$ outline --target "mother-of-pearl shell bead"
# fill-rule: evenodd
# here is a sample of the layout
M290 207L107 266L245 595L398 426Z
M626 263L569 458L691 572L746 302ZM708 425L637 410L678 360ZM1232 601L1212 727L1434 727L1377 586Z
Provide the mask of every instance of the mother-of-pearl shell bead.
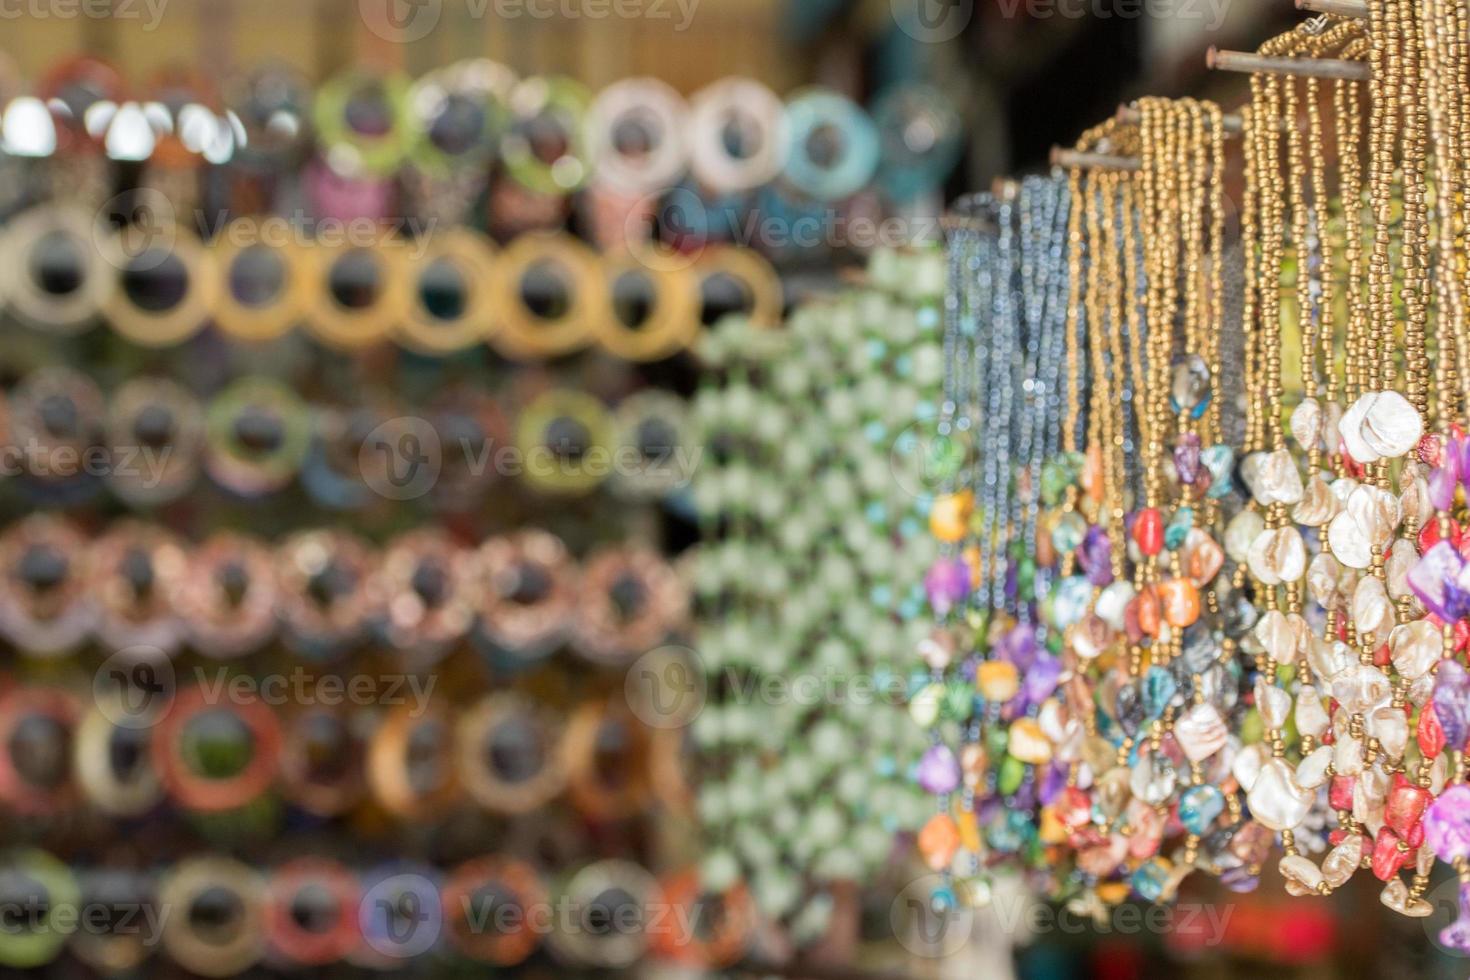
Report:
M1278 864L1278 869L1286 881L1287 891L1297 897L1316 894L1319 886L1324 883L1324 877L1320 869L1309 859L1299 854L1283 856Z
M1366 535L1370 543L1386 551L1402 518L1402 511L1397 497L1388 491L1375 486L1361 485L1354 490L1347 502L1347 510L1357 525Z
M1321 697L1314 685L1303 684L1299 690L1296 699L1294 718L1299 733L1305 736L1320 737L1329 727L1329 717L1322 703Z
M1306 577L1308 592L1312 599L1324 608L1335 605L1342 595L1339 585L1342 570L1342 566L1331 553L1324 551L1314 556L1309 563Z
M1300 533L1295 527L1288 526L1264 531L1252 542L1247 561L1251 571L1262 584L1270 586L1298 580L1304 575L1306 566L1306 548Z
M1351 513L1345 510L1336 515L1328 524L1327 535L1328 543L1335 558L1342 564L1351 568L1364 569L1370 567L1372 560L1372 548L1370 538L1358 524Z
M1217 708L1207 702L1193 706L1175 722L1174 735L1186 757L1192 762L1198 762L1212 755L1225 746L1229 734Z
M1254 628L1253 632L1257 641L1270 658L1279 662L1288 662L1292 660L1296 649L1297 638L1295 629L1285 614L1275 609L1270 609L1261 615Z
M1441 631L1425 619L1395 626L1389 637L1389 651L1395 669L1404 677L1413 680L1427 673L1443 656L1443 639Z
M1327 768L1332 760L1332 747L1323 745L1319 747L1303 759L1297 766L1296 775L1298 784L1307 789L1315 789L1326 781L1327 775Z
M1292 705L1291 696L1284 690L1271 683L1263 674L1256 679L1254 690L1257 709L1268 728L1278 729L1284 726Z
M1224 537L1225 550L1229 557L1238 564L1246 563L1251 545L1265 528L1265 521L1261 514L1253 510L1242 510L1234 516L1226 526Z
M1417 409L1401 393L1394 391L1385 391L1364 396L1359 400L1367 403L1360 427L1360 435L1373 452L1384 458L1397 458L1407 453L1419 443L1424 431L1423 419Z
M1263 504L1279 503L1293 505L1302 499L1304 488L1302 478L1295 459L1289 450L1283 448L1268 453L1262 461L1257 476L1257 500Z
M1282 758L1270 758L1263 765L1247 793L1248 806L1253 817L1268 828L1277 832L1291 830L1300 825L1310 811L1315 794L1299 786L1289 765Z
M1339 673L1332 681L1332 694L1349 714L1363 712L1389 699L1392 689L1388 676L1375 666L1358 662Z
M1294 437L1303 450L1309 451L1322 446L1322 441L1325 430L1325 420L1323 411L1316 398L1306 397L1294 409L1290 418L1290 429Z
M1389 703L1377 706L1366 716L1365 723L1368 734L1378 739L1382 752L1391 760L1396 761L1402 758L1407 744L1408 736L1408 717L1402 709Z
M1385 576L1388 593L1395 601L1413 597L1413 593L1408 581L1408 574L1420 558L1413 543L1407 539L1400 538L1393 543L1385 563Z
M1232 774L1242 789L1248 792L1258 777L1269 756L1266 746L1262 743L1255 743L1244 747L1236 755L1231 768Z
M1115 630L1122 630L1125 625L1125 616L1127 605L1136 596L1136 591L1130 581L1120 579L1108 585L1099 594L1094 607L1097 616Z
M1297 523L1308 526L1317 527L1326 525L1341 510L1341 503L1333 493L1329 484L1320 474L1314 473L1307 481L1302 498L1292 510L1292 517Z
M1343 641L1315 638L1308 649L1308 659L1310 667L1317 677L1329 683L1357 662L1357 658L1351 648Z
M1396 610L1388 595L1383 581L1372 575L1362 577L1354 591L1352 602L1353 623L1360 638L1367 639L1375 646L1385 641L1396 622Z

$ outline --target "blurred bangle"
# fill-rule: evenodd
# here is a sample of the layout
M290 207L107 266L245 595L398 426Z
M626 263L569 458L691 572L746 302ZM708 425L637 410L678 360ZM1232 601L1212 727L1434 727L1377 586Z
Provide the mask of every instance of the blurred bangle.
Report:
M321 706L310 706L289 714L285 717L280 776L283 796L290 802L316 817L325 818L339 816L358 804L366 792L364 769L367 755L365 741L358 732L355 717L349 711Z
M521 360L557 357L578 351L591 341L596 323L606 312L606 296L598 276L596 255L584 244L564 232L522 234L501 251L491 269L491 300L501 319L500 328L490 339L503 356ZM533 297L537 303L545 302L546 315L531 306L527 296L528 278L534 272L555 281L562 291L559 298Z
M334 510L359 510L380 499L373 488L384 486L391 475L390 469L398 460L391 442L385 444L388 452L378 453L367 443L403 417L401 408L370 397L363 402L349 406L319 406L312 410L310 442L301 468L301 483L316 505Z
M215 305L219 283L211 252L207 252L197 236L182 226L169 224L158 230L149 225L123 227L106 240L104 251L115 270L117 285L110 294L105 311L114 332L145 348L176 346L199 332L207 324ZM164 220L155 215L149 222Z
M203 655L217 659L231 659L258 650L275 635L277 603L280 594L271 552L256 539L225 531L216 533L192 549L188 557L188 570L176 587L174 604L192 647Z
M101 124L111 113L93 111L94 107L102 109L114 108L125 99L126 84L120 71L108 62L90 56L80 55L66 58L45 73L36 84L36 94L46 104L56 124L56 152L61 155L100 154L107 129Z
M499 692L479 702L458 718L456 738L460 778L472 800L495 813L524 814L541 808L561 792L567 781L557 737L557 727L538 705L513 694Z
M34 514L0 533L0 631L8 641L28 655L50 657L65 655L75 650L90 633L96 616L87 595L89 553L85 538L69 523L50 515Z
M788 152L785 111L780 99L764 84L745 78L732 77L715 82L695 94L691 101L689 148L692 172L701 183L721 195L746 191L770 182L780 172Z
M452 722L440 711L432 707L427 711L410 704L402 704L390 710L374 734L369 747L368 782L377 801L393 816L406 820L417 820L443 811L460 795L460 788L455 765Z
M585 122L591 99L585 87L569 77L531 77L519 81L510 94L511 125L500 141L500 155L507 173L519 184L537 193L566 195L578 190L591 176L592 167L586 144Z
M108 264L98 246L106 232L93 215L81 207L57 204L35 207L9 220L0 249L6 260L0 264L0 289L14 316L33 328L60 334L76 334L94 323L117 289L116 269Z
M467 634L474 620L472 557L441 530L428 528L402 534L389 543L382 553L370 586L376 593L375 600L383 641L404 656L410 670L422 669L438 661Z
M443 175L466 169L484 171L494 154L497 142L509 121L508 101L517 81L514 71L498 62L481 58L461 61L422 76L413 85L409 94L409 105L414 126L414 136L410 156L416 168L434 175Z
M282 736L275 714L258 699L226 704L212 702L202 685L177 691L172 707L154 729L152 752L156 768L170 797L182 808L208 813L240 809L263 795L274 781L280 761Z
M121 868L105 868L81 872L78 877L82 907L95 917L97 909L103 913L101 924L95 919L84 920L87 927L77 929L70 938L69 951L80 961L104 976L116 976L133 971L152 954L154 937L148 936L135 924L140 916L145 921L156 921L159 914L151 880L145 872Z
M551 950L572 965L610 969L624 969L638 961L648 949L650 918L662 902L657 881L643 869L627 861L605 860L584 867L567 882L558 901L558 908L569 908L576 917L570 921L558 914L558 928L549 934Z
M547 891L538 873L528 864L507 857L487 856L468 861L454 869L441 891L449 940L460 953L476 961L502 967L513 967L527 959L541 942L535 917L548 905Z
M649 772L650 731L627 710L611 701L589 700L578 706L569 720L563 742L570 800L583 816L594 821L614 821L631 817L645 810L650 795Z
M51 963L60 953L77 924L81 898L80 888L69 867L51 854L32 848L21 848L6 852L0 859L0 903L7 912L6 928L0 931L0 965L14 969L34 969Z
M211 245L214 271L220 282L214 291L213 320L220 330L232 338L249 343L263 343L282 337L305 319L313 269L305 252L306 246L288 241L271 243L263 233L265 221L254 218L239 218L227 225Z
M121 521L90 543L90 563L87 587L97 609L94 633L106 648L116 651L132 647L147 647L157 652L157 660L172 656L182 643L183 627L173 603L187 570L185 551L177 538L159 526L132 521Z
M357 70L350 70L331 79L319 89L314 106L314 120L319 143L324 147L325 158L338 173L355 176L359 174L386 176L397 170L409 149L413 122L409 101L410 81L399 73L378 74Z
M154 506L175 500L192 487L198 475L204 439L203 413L199 402L184 387L166 378L142 377L128 381L112 395L106 420L112 463L106 476L114 493L129 503L140 506Z
M270 63L236 76L227 85L225 95L227 110L245 137L238 141L230 165L252 177L273 176L293 171L303 155L309 142L312 92L308 80L294 69L279 63ZM235 211L269 212L274 202L268 198L257 202L258 207L242 208L239 201L231 201Z
M62 493L69 487L80 487L85 493L95 482L87 471L100 453L105 453L105 401L96 384L83 373L66 367L41 367L28 373L10 395L8 419L12 444L20 451L19 458L10 462L19 465L19 475L36 482L40 487Z
M622 462L615 475L614 487L630 498L646 500L661 498L687 485L692 475L693 461L687 454L695 450L686 420L688 405L682 398L670 392L649 388L625 399L616 411L617 445Z
M265 929L269 947L293 964L309 967L327 966L345 959L360 945L362 938L358 918L363 891L357 877L337 861L305 856L272 869L269 881L265 915Z
M577 608L573 640L579 652L593 661L621 665L660 645L685 624L689 611L689 596L685 587L662 557L648 549L630 548L603 549L584 563L582 581L583 597Z
M604 255L601 260L602 292L608 299L604 315L595 322L596 339L610 354L628 360L648 362L663 360L690 346L698 335L700 298L697 279L686 266L675 264L644 264L632 252ZM630 288L634 294L625 302L620 287Z
M437 508L455 513L475 510L483 504L486 492L501 477L499 455L512 441L511 423L505 409L495 396L478 385L461 384L448 387L429 405L428 420L440 439L441 464L438 478L430 492L431 501Z
M784 179L802 193L818 200L833 201L849 197L867 185L876 171L879 160L879 144L877 131L867 113L849 99L831 90L813 88L797 94L787 104L786 113L790 142L790 152L783 171ZM820 139L827 139L829 155L825 160L817 157L815 142Z
M287 385L262 377L247 377L238 381L216 396L208 405L206 466L212 478L225 488L244 496L254 496L278 490L291 481L299 470L308 446L310 420L307 408Z
M266 882L255 870L235 860L212 856L187 859L163 875L158 890L158 906L173 911L163 922L162 945L176 963L187 970L205 977L225 977L244 973L261 959L265 952L264 909L267 897Z
M708 324L715 322L723 312L746 316L755 325L773 327L781 323L785 305L784 290L780 277L769 263L752 249L733 246L714 246L703 249L693 268L699 284L701 322ZM719 295L722 291L730 293L728 297Z
M741 958L749 946L755 927L755 908L745 885L738 883L723 893L713 894L701 887L699 870L689 869L660 878L659 883L663 901L678 912L667 917L670 927L651 930L652 953L662 959L700 970L719 970L729 967Z
M941 90L925 83L910 82L893 86L881 95L873 109L874 121L880 136L881 160L878 181L888 198L905 205L928 193L938 192L958 162L963 150L964 125L954 104Z
M294 534L276 549L276 566L281 595L279 615L289 644L299 653L313 660L333 660L364 638L372 610L372 597L368 586L372 558L367 545L349 532L334 530L313 530Z
M491 281L495 260L493 243L480 233L457 227L443 233L435 232L420 241L424 248L423 255L411 264L407 314L395 324L395 335L407 348L429 355L450 354L486 341L494 334L497 324Z
M519 663L538 660L552 653L566 638L578 598L578 573L562 541L546 531L528 529L486 540L475 553L479 583L478 638L496 654L507 654Z
M163 799L163 787L149 751L150 732L140 724L133 724L133 719L142 720L135 707L124 700L125 694L109 693L98 701L82 720L74 739L73 764L79 786L91 807L111 817L137 818L151 811Z
M344 351L357 351L382 341L408 316L410 287L407 251L410 245L388 233L382 233L372 246L353 244L316 244L308 249L308 294L307 327L316 338L331 348Z
M0 696L0 798L12 812L25 816L53 816L70 808L78 801L71 746L80 722L81 708L76 696L60 688L27 686L11 688Z
M652 194L675 184L684 172L688 161L686 138L689 110L682 97L671 87L658 79L645 77L621 80L602 89L592 103L587 119L588 147L597 164L597 179L620 192L641 195Z
M522 478L528 485L547 492L579 494L588 492L604 481L612 467L612 420L605 406L593 396L573 389L551 389L541 394L524 407L517 425L517 442L523 462Z

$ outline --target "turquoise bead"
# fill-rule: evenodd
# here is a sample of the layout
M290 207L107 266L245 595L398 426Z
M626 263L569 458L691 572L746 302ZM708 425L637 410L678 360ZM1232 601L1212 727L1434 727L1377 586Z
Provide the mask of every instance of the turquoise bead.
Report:
M1181 795L1178 810L1179 821L1190 834L1204 835L1225 808L1225 798L1219 789L1208 783L1187 788Z
M1180 507L1175 513L1165 531L1165 545L1167 549L1173 551L1183 546L1190 530L1194 527L1194 511L1188 507Z
M1079 621L1086 612L1093 597L1093 585L1083 576L1075 575L1061 579L1048 600L1051 625L1058 630L1063 630Z
M1149 669L1144 678L1143 693L1144 708L1148 719L1160 718L1177 692L1177 683L1170 672L1159 666L1154 666Z
M1057 552L1063 554L1073 552L1080 546L1087 532L1087 522L1081 515L1075 512L1070 512L1062 515L1053 529L1051 537L1053 545Z
M1162 897L1168 878L1168 869L1156 859L1151 859L1140 866L1131 876L1131 886L1145 901L1156 902Z
M1219 500L1229 494L1233 488L1232 475L1235 462L1235 454L1232 448L1223 444L1215 444L1202 450L1201 461L1210 474L1211 482L1206 496Z

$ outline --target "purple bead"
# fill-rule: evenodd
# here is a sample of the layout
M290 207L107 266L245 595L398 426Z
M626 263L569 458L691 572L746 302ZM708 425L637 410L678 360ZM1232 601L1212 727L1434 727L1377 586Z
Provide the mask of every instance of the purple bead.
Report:
M1453 465L1458 469L1458 477L1470 488L1470 438L1462 440L1452 440L1449 454L1453 460Z
M1180 438L1174 449L1173 456L1175 466L1180 482L1186 485L1193 485L1198 481L1201 471L1201 443L1199 435L1193 432L1186 432Z
M1111 543L1106 531L1100 525L1091 525L1076 553L1078 562L1091 585L1099 588L1107 586L1113 579L1111 559Z
M1251 874L1248 868L1244 866L1240 866L1223 871L1220 876L1221 883L1232 892L1241 893L1249 893L1256 890L1260 881L1259 876Z
M1470 920L1458 918L1440 931L1437 938L1440 945L1446 948L1464 954L1470 955Z
M1452 751L1463 750L1470 733L1470 676L1457 660L1448 659L1441 662L1435 677L1435 685L1432 697L1436 716L1444 732L1447 748ZM1470 789L1466 789L1465 798L1470 806ZM1443 800L1448 794L1447 790L1439 799Z
M1036 786L1034 781L1027 778L1012 796L1011 803L1018 809L1025 811L1032 810L1036 804Z
M946 616L968 596L970 583L970 571L961 558L938 559L926 574L924 582L926 593L935 615L941 617Z
M1059 659L1049 654L1044 653L1037 657L1025 674L1022 684L1022 694L1028 704L1039 705L1055 692L1061 669L1061 663Z
M1051 805L1067 785L1068 775L1067 767L1054 760L1046 769L1042 775L1038 788L1038 794L1040 801L1043 805Z
M1458 482L1454 466L1441 466L1432 471L1427 482L1428 486L1430 501L1435 508L1442 511L1449 511L1453 505Z
M945 745L939 744L930 747L919 760L917 774L917 781L924 790L935 795L944 795L954 792L961 783L961 771L959 763L951 749Z
M1006 632L998 645L997 652L1000 657L1012 663L1022 672L1026 671L1035 659L1038 647L1034 628L1027 624L1021 623Z
M1449 585L1462 575L1466 563L1452 544L1442 540L1429 549L1409 570L1408 581L1412 590L1431 612L1448 622L1452 622L1460 617L1451 613ZM1462 598L1458 595L1453 597L1457 605ZM1456 591L1464 591L1463 586Z

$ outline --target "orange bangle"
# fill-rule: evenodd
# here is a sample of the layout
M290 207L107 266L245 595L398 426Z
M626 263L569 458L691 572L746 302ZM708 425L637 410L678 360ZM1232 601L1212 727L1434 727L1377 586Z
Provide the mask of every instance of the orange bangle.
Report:
M0 698L0 798L16 813L28 816L52 815L68 809L77 801L77 791L68 748L80 722L81 710L79 700L61 687L13 687ZM31 770L35 762L52 763L63 771L45 774L62 778L39 781ZM41 721L48 745L33 742L34 733L22 730L31 721Z
M485 698L459 718L456 737L460 778L470 796L485 809L500 813L523 814L540 808L560 793L567 782L557 738L557 727L537 705L516 695L502 692ZM531 755L535 771L517 771L518 754Z
M217 812L237 809L250 803L266 792L275 779L281 755L281 732L275 714L258 700L226 705L211 703L205 690L197 685L178 692L170 709L154 730L152 754L161 779L170 797L185 808L202 812ZM233 775L217 778L196 771L187 757L185 743L191 723L204 716L216 712L226 713L243 725L250 738L251 757L246 765Z
M664 877L659 881L664 900L669 906L681 908L682 913L666 917L667 927L650 930L652 953L661 958L705 970L720 970L728 967L741 958L748 946L755 927L755 909L748 890L739 882L724 893L712 894L700 888L700 875L697 869L688 869ZM718 902L717 912L709 911Z
M368 783L375 797L386 810L400 819L418 819L442 811L458 798L460 789L454 762L453 725L441 711L432 709L418 716L414 705L404 704L392 709L374 734L369 747ZM411 770L415 756L423 744L415 745L417 734L426 731L434 741L431 747L438 757L434 760L437 779L427 789L418 783Z
M526 960L541 942L532 918L538 909L548 905L548 894L540 876L533 867L523 862L501 856L487 856L468 861L453 870L441 891L449 940L461 953L474 960L503 967L515 966ZM507 908L515 908L514 922L501 921L512 916L501 911ZM479 906L486 901L490 907Z
M626 707L613 700L589 700L578 706L568 723L563 742L569 798L578 811L590 820L609 821L625 819L644 811L650 799L649 768L651 733Z
M305 966L323 966L343 960L361 944L358 911L363 894L358 878L336 861L304 856L273 869L269 879L265 916L265 931L270 947L293 962ZM318 927L310 920L324 911L327 919ZM322 910L320 895L328 898L333 908Z

